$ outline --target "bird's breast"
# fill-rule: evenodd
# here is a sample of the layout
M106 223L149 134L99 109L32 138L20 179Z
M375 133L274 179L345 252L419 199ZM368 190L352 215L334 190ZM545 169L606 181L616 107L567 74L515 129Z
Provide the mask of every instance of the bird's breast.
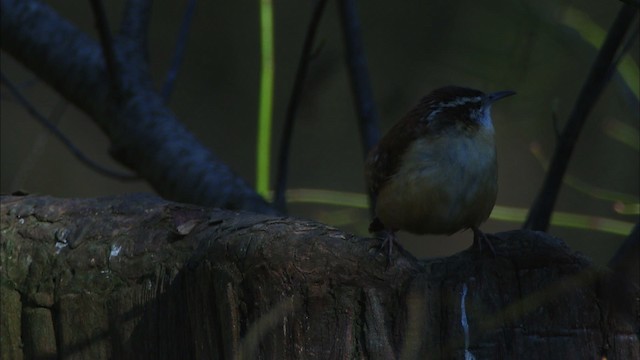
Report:
M471 137L464 135L447 135L436 137L426 137L418 139L410 145L402 158L401 164L396 172L379 192L376 208L377 215L385 226L417 233L453 233L463 229L478 225L487 219L495 203L497 192L497 165L493 129L483 129Z

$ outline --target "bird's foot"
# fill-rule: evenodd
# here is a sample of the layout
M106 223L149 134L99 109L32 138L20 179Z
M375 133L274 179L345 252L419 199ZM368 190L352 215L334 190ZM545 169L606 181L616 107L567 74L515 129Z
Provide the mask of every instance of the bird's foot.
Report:
M369 231L375 234L377 238L383 241L383 242L378 251L380 252L384 251L386 246L387 258L387 269L393 264L392 258L394 243L397 243L396 236L396 231L394 230L386 229L380 220L376 217L372 222L369 227Z
M387 268L392 265L393 261L392 255L393 251L394 243L397 241L395 232L390 230L388 230L383 232L383 242L379 250L380 251L384 251L385 247L387 248Z
M473 235L474 233L474 238L472 248L477 249L478 253L482 253L483 249L483 243L486 244L488 249L489 249L495 258L497 253L496 253L495 249L486 234L476 227L472 227Z

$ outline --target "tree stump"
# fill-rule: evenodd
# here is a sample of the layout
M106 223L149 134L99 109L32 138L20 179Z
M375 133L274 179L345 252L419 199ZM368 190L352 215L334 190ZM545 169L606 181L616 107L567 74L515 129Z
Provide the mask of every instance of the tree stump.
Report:
M377 239L361 238L313 221L213 209L173 203L148 195L137 194L94 199L62 199L39 196L4 196L1 200L1 359L42 358L89 359L299 359L397 359L640 359L638 288L624 279L612 279L609 271L596 268L588 259L570 250L561 240L540 232L512 231L491 236L498 256L469 250L444 258L418 260L400 249L389 267Z

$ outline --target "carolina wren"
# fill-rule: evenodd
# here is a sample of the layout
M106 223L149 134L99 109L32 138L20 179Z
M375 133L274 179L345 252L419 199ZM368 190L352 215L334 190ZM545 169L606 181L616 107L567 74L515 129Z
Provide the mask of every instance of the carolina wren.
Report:
M404 230L417 234L451 234L470 227L474 233L474 246L481 247L483 239L493 249L490 243L479 227L489 216L495 204L497 193L497 163L494 130L490 113L491 105L496 101L516 93L512 91L503 91L487 94L477 90L449 85L435 90L421 100L418 105L397 122L371 151L366 161L365 172L370 190L377 199L375 206L376 216L368 229L372 232L386 231L390 259L396 230Z

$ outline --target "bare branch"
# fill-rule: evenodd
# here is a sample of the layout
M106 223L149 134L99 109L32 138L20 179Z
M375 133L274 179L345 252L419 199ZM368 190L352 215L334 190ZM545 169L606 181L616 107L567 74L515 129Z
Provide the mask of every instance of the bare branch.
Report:
M189 0L185 11L179 32L170 68L167 73L166 78L161 93L165 103L168 103L171 94L177 77L177 74L183 60L186 48L186 44L194 13L195 13L196 0Z
M338 0L343 30L348 65L350 73L352 90L356 101L356 105L359 118L359 125L363 148L364 158L370 151L380 139L379 119L374 100L367 67L367 63L363 45L359 19L355 0ZM371 212L373 211L375 202L374 196L370 193Z
M139 57L145 64L148 63L148 32L151 14L153 0L128 0L125 5L123 17L119 31L120 38L124 40L122 46L124 51L131 57Z
M31 115L64 144L67 148L81 163L100 174L106 176L119 180L124 181L141 180L138 176L132 174L128 174L106 168L86 156L57 126L52 123L43 115L22 95L18 89L4 74L0 72L0 77L3 85L7 87L14 97Z
M286 212L286 202L285 195L286 191L290 149L292 135L296 113L298 108L308 67L313 55L313 48L318 27L321 18L327 1L325 0L318 0L312 14L306 33L301 56L299 62L293 87L289 101L283 129L283 133L278 156L278 165L275 191L274 198L274 206L282 212Z
M242 209L274 214L275 210L241 178L196 139L165 105L148 76L135 59L123 58L120 70L123 81L122 92L127 95L119 105L108 96L109 91L102 51L97 43L46 5L38 1L1 0L0 31L2 35L1 47L96 121L112 142L111 153L118 161L132 169L151 184L163 196L176 201L235 209Z
M90 1L99 36L104 58L106 63L107 70L109 74L109 83L111 87L110 95L113 96L116 102L120 102L121 87L117 61L116 62L115 47L106 15L103 4L101 0L92 0Z
M570 116L560 136L545 180L540 192L529 213L523 228L527 229L547 231L553 209L572 153L579 134L586 119L612 74L612 66L615 56L623 41L631 23L637 14L637 10L631 5L623 5L610 29L606 38L593 64L589 75L581 91Z

